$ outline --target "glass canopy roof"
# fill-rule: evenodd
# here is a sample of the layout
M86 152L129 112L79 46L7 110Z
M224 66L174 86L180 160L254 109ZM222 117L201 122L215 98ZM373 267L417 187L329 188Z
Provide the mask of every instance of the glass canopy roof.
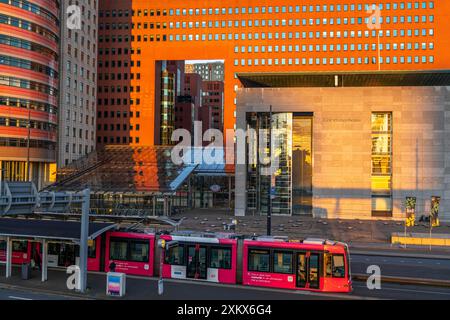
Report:
M81 190L87 188L96 193L106 192L123 193L167 193L172 194L178 190L183 183L195 169L197 165L193 164L174 164L171 159L171 147L163 146L137 146L107 145L74 162L58 171L56 183L46 189L53 190Z

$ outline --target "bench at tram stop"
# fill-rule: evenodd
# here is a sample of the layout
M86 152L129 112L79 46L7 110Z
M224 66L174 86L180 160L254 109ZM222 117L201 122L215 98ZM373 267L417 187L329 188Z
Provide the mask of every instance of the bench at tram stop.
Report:
M231 222L231 223L226 224L223 226L225 231L236 231L237 220L235 219L234 218Z

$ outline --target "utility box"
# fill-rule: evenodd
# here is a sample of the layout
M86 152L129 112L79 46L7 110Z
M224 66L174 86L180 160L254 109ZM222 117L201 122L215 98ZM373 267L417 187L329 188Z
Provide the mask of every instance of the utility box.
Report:
M106 294L110 296L124 297L126 290L126 275L123 273L112 272L108 272L107 275L107 279Z
M28 263L23 263L21 267L21 279L24 280L29 280L31 277L31 265Z

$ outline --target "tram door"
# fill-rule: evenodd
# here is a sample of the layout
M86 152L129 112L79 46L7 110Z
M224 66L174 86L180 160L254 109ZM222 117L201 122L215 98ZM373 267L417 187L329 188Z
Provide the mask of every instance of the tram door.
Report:
M319 254L315 253L307 252L303 252L301 253L297 253L297 262L296 279L297 287L302 288L313 288L318 289L320 284L319 278L320 274L319 269Z
M186 273L187 278L202 279L207 279L207 268L206 247L198 245L188 245L187 248L187 275Z

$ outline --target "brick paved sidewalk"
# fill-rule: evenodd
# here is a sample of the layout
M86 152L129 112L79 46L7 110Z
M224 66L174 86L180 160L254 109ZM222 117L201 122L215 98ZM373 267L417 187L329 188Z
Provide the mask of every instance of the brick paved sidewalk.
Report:
M312 237L325 238L342 241L349 243L357 242L374 243L390 243L391 232L404 232L404 223L400 221L382 220L356 220L333 219L313 218L309 216L291 216L287 217L279 216L272 216L272 235L288 236L293 239L298 238ZM236 233L252 235L253 234L262 235L266 234L266 216L254 215L256 216L234 217L232 210L210 209L194 209L181 214L173 215L174 218L186 217L182 224L180 229L189 230L208 231L215 232L224 230L223 225L231 222L232 219L237 219ZM429 228L428 223L418 223L414 227L408 228L408 232L429 232ZM450 225L442 223L440 227L433 228L433 233L441 233L450 234Z

